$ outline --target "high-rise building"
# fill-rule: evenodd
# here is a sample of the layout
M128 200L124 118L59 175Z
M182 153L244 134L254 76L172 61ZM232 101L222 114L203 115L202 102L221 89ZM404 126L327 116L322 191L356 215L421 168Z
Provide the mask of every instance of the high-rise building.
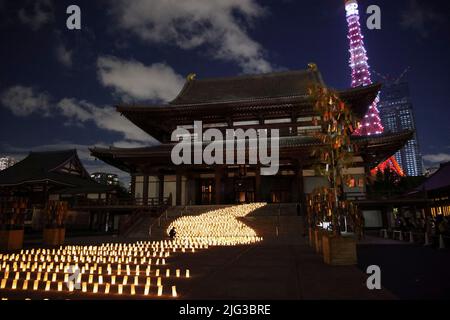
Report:
M16 163L16 160L14 158L8 156L0 158L0 171L4 170L12 166Z
M100 172L96 172L91 174L91 178L97 182L98 183L105 185L112 186L119 185L119 181L118 176L117 174L108 173Z
M381 92L381 97L379 107L381 119L385 130L395 133L405 130L416 130L413 108L411 101L409 90L409 86L407 82L393 82L385 84ZM395 158L402 168L406 175L411 176L419 176L424 174L423 164L416 132L413 138L408 141L404 148L403 148L395 154Z

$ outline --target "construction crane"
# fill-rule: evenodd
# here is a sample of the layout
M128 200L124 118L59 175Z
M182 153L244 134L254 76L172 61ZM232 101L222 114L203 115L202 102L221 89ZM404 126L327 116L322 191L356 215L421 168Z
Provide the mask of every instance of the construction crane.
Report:
M384 75L380 73L379 74L376 70L372 69L372 72L378 77L382 79L385 83L392 84L396 84L400 83L400 82L409 71L412 68L409 66L404 69L404 71L395 79L394 79L389 75Z

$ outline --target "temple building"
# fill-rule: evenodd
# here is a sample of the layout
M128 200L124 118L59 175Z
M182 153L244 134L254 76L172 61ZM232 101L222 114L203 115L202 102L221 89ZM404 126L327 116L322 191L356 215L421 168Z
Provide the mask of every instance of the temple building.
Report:
M75 209L76 205L90 200L104 202L115 197L116 192L113 187L100 184L92 180L78 157L76 150L60 150L62 151L31 152L26 158L12 166L0 172L0 209L3 208L3 204L12 199L25 199L27 203L27 213L25 219L25 225L35 229L42 229L42 213L48 201L62 201L67 202L70 208L66 223L69 228L87 228L94 220L107 219L105 215L94 217L94 212L79 210Z
M322 144L314 135L321 130L320 119L314 108L315 102L309 94L309 89L316 85L325 86L319 71L314 64L310 64L307 70L291 71L213 79L196 79L194 75L190 75L178 96L168 104L139 106L118 106L117 110L134 124L159 141L157 145L141 148L91 148L91 155L109 164L130 173L132 194L144 202L157 198L161 200L172 195L172 205L207 204L228 204L260 201L269 202L302 202L305 195L317 187L328 183L324 177L316 174L314 167L318 160L311 152ZM192 139L196 139L194 132L194 121L202 121L204 128L214 128L224 132L228 129L279 129L279 169L276 175L261 175L260 164L188 164L174 165L171 159L171 150L178 142L171 140L172 132L180 127L190 131ZM351 137L357 146L353 166L346 172L353 177L347 184L345 191L348 198L365 198L366 173L399 150L413 136L411 131L388 134ZM361 119L379 92L381 85L373 84L337 92L341 99L350 106L354 115Z

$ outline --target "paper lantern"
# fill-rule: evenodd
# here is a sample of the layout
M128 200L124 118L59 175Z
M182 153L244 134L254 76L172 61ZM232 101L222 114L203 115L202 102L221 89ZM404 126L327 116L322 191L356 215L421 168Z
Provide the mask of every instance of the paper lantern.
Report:
M163 286L158 286L157 296L158 294L158 296L162 296L163 292Z
M186 269L186 278L190 278L190 273L189 269Z
M51 286L51 282L49 281L46 282L45 291L50 291Z
M28 290L28 285L29 281L27 280L25 280L23 284L22 290Z
M35 280L33 284L33 290L38 290L39 286L39 280Z
M93 293L98 293L98 285L96 282L93 287Z
M82 292L85 292L83 293L87 292L87 283L86 282L82 282Z
M172 297L177 297L177 295L176 286L172 286Z
M58 282L58 286L57 289L58 291L62 291L63 285L63 283L62 282Z
M180 277L180 269L176 269L176 277Z
M121 295L123 294L123 285L118 285L118 294Z
M105 288L105 294L109 294L110 290L110 284L108 283L106 283Z

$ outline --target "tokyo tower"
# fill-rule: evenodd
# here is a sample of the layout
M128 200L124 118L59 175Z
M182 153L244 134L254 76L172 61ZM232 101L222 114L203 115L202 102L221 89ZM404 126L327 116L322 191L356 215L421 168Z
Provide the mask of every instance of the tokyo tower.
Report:
M370 68L361 30L359 13L357 0L346 0L345 3L346 16L348 27L348 36L350 48L349 51L350 54L349 65L352 71L352 81L351 86L353 87L366 86L372 84ZM379 94L377 96L369 108L367 113L363 119L360 127L355 131L355 135L374 135L383 133L384 129L382 125L377 106L379 101ZM403 171L393 156L379 165L371 172L374 173L379 170L384 171L385 168L388 167L400 176L404 175Z

